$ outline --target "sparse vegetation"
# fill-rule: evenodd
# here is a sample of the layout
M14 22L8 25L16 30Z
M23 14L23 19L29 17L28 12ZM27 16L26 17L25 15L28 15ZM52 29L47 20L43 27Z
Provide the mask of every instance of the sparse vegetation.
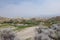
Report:
M59 20L60 17L59 16L57 17L53 17L44 21L43 22L43 18L41 21L41 19L37 20L36 18L32 18L28 20L23 18L19 19L21 18L14 18L16 19L12 18L11 19L9 18L3 18L3 16L0 20L0 25L1 23L0 27L11 26L13 26L17 28L18 29L22 29L33 26L38 25L42 22L43 23L45 24L42 24L49 27L53 24L60 23L60 18Z
M59 27L57 26L56 25L54 26L53 24L59 24L60 23L60 19L59 19L60 17L58 16L58 17L53 17L46 20L43 19L42 20L40 19L38 20L36 18L31 18L28 20L23 18L21 20L20 18L16 18L14 19L14 18L12 18L10 19L10 18L2 18L2 19L0 19L0 28L8 28L8 27L11 27L16 29L13 30L16 31L17 29L19 31L25 28L41 25L40 24L47 27L46 28L45 27L44 28L41 28L41 27L35 30L38 32L37 35L35 36L35 40L40 40L41 39L41 35L43 39L42 40L49 40L49 39L52 40L52 38L54 38L53 40L59 40L60 39L60 31L59 30L60 30L60 28L59 28L60 26ZM29 38L25 40L31 40L31 38ZM46 37L46 39L44 38L43 37ZM3 32L2 33L3 34ZM7 34L7 32L6 33ZM51 37L53 37L51 38ZM58 30L59 29L59 30ZM0 32L1 33L1 32ZM47 35L48 34L48 35ZM58 35L57 34L58 34ZM3 36L3 35L2 35ZM5 35L6 36L6 35Z

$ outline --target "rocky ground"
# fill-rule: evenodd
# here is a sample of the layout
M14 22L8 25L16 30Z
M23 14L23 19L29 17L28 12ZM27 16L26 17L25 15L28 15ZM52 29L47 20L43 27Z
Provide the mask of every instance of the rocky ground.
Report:
M16 33L11 29L9 28L1 30L0 31L0 39L4 40L15 40L13 39L18 40L60 40L60 24L54 24L50 27L47 27L42 25L31 27L23 29L24 30L19 31ZM15 36L15 34L16 34L16 35ZM2 39L2 38L3 38L4 39Z

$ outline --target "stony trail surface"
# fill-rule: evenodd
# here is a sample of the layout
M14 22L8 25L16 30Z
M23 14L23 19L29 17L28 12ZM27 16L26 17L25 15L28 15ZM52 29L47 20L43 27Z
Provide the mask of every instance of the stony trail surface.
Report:
M28 38L33 38L30 40L32 40L35 35L35 29L37 26L36 27L32 27L26 28L23 30L19 32L17 32L17 37L21 39L19 40L24 40Z

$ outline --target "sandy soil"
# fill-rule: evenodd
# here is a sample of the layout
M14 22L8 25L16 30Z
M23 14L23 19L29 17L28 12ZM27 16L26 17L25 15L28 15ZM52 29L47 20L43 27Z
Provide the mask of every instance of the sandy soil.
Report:
M19 40L24 40L28 38L32 38L32 40L35 34L35 28L38 26L34 27L30 27L23 30L19 32L17 32L17 37L21 39Z

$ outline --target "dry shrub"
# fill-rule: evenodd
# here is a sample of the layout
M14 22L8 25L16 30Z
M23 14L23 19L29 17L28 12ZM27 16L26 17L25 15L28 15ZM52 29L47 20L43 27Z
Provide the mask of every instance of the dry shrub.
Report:
M0 31L0 40L14 40L15 39L15 35L14 31L10 28L5 28L1 30Z

